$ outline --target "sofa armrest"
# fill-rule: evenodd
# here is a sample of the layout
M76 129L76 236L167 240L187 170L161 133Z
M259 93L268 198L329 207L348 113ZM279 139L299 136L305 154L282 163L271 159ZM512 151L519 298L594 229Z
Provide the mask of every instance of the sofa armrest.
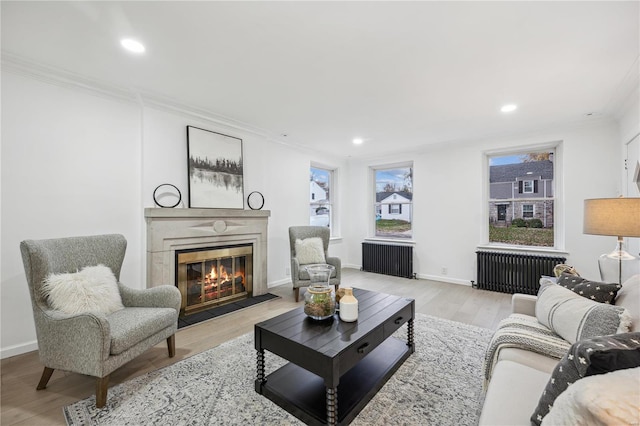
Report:
M133 289L118 282L123 304L127 307L164 307L173 308L179 313L181 305L181 294L177 287L169 285L164 285L146 289Z
M537 300L537 296L533 295L521 294L517 293L512 295L512 313L524 314L532 316L535 316L535 305Z

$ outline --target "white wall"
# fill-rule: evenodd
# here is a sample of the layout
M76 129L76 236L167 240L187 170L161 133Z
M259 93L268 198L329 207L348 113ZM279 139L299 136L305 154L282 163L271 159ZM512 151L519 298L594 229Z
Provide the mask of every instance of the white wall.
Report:
M359 265L361 261L360 242L370 235L372 208L371 191L355 190L371 183L369 177L369 167L384 162L414 161L414 225L415 256L414 271L421 277L466 284L476 279L475 251L478 245L483 243L483 231L486 227L486 206L483 199L484 185L483 172L486 152L491 151L561 141L560 155L556 155L562 169L562 197L558 211L564 224L564 249L568 254L568 259L584 276L598 278L597 258L600 254L611 251L616 239L582 234L583 199L587 198L614 197L620 194L619 171L620 148L617 124L609 120L573 128L507 139L484 140L457 144L426 147L420 152L397 157L350 163L350 232L348 238L349 263ZM370 206L366 211L357 207L364 205ZM447 276L441 273L443 267L447 268Z
M143 209L154 206L152 191L162 183L172 183L181 190L185 207L187 194L186 125L192 125L242 138L245 173L245 195L254 190L262 192L265 198L264 209L270 210L268 252L268 282L270 286L289 282L286 272L289 264L288 226L308 224L309 170L311 158L333 167L344 168L345 162L328 156L298 150L236 126L225 125L205 115L178 107L164 107L132 94L128 100L122 100L122 93L107 93L83 89L57 80L58 76L44 77L47 82L2 70L2 190L1 199L2 241L0 357L4 358L36 349L36 339L26 281L19 249L21 240L107 233L123 233L129 242L121 277L122 283L143 289L146 278L146 232ZM331 242L331 255L343 256L341 238Z
M1 338L2 356L35 349L35 334L28 291L18 243L23 240L106 233L123 233L128 241L128 255L123 266L121 278L123 282L136 282L140 274L140 213L141 209L140 180L139 120L135 104L96 96L85 92L70 90L4 72L2 76L2 240L1 301Z
M630 96L629 101L622 113L619 119L620 127L620 142L622 149L623 155L627 160L627 169L622 169L621 179L625 197L636 197L640 196L640 189L634 180L637 167L640 163L640 88ZM636 257L640 256L640 238L625 238L626 250L631 254Z

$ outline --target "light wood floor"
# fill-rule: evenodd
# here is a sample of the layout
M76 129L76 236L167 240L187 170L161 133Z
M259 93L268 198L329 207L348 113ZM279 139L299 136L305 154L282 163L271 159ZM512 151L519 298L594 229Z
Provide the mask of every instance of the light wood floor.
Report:
M37 351L1 360L1 394L0 425L66 425L61 408L95 393L95 379L77 374L55 371L46 389L39 391L35 389L44 368L38 360ZM482 327L494 329L499 321L510 313L510 295L474 289L470 287L425 280L411 280L358 271L353 269L343 269L342 285L378 291L414 298L417 312L462 322ZM301 305L303 300L296 304L290 284L269 288L270 292L281 297L222 317L179 330L176 336L176 357L169 359L166 344L159 344L111 374L110 385L112 386L137 376L169 365L253 330L253 325Z

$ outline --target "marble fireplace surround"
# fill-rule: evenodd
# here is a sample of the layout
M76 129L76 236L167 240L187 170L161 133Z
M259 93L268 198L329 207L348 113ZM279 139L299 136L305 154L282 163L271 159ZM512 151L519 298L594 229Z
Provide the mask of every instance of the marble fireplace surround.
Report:
M147 225L147 288L165 284L175 285L175 267L176 251L184 249L218 247L241 244L253 244L253 296L267 294L267 234L269 211L259 210L175 208L145 208L144 214Z

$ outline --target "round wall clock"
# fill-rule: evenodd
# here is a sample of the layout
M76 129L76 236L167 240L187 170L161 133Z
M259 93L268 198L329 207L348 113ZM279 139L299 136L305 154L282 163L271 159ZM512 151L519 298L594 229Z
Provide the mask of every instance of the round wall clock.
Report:
M154 201L159 207L166 208L173 208L179 205L181 201L181 193L177 187L171 184L161 184L154 190L153 195Z
M259 192L257 191L253 191L248 195L247 199L247 203L250 209L255 210L261 210L264 205L264 199L263 195Z

